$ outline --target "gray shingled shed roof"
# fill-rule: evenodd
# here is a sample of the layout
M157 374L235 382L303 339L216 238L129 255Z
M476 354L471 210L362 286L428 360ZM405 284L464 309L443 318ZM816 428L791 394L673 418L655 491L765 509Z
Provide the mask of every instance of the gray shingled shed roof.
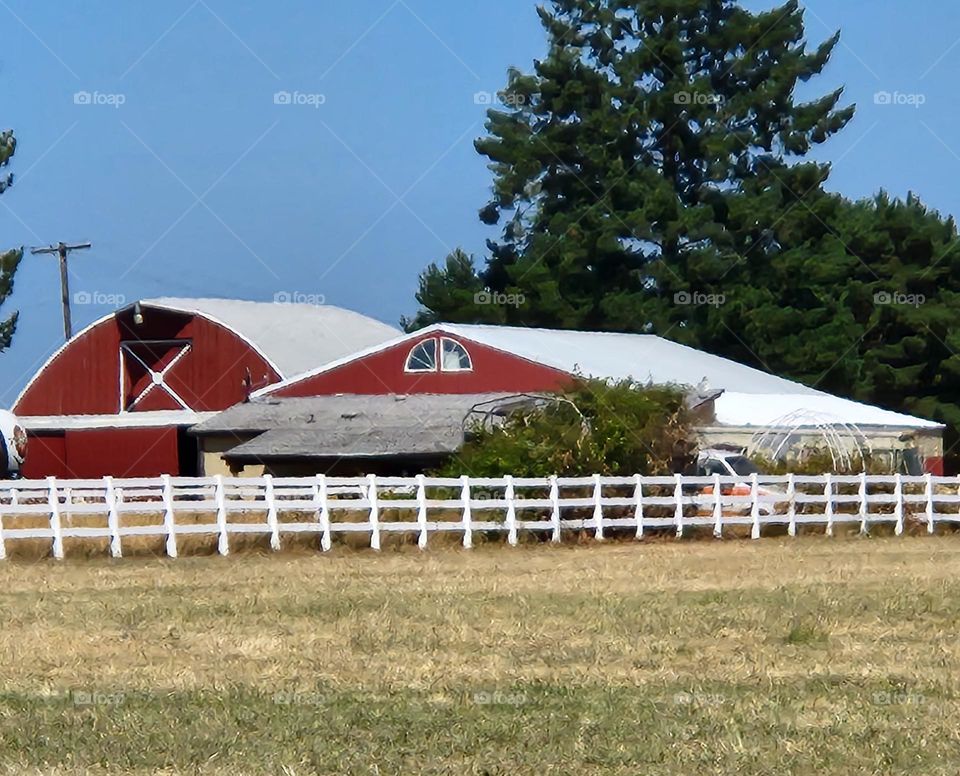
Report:
M348 428L332 433L323 429L296 428L276 429L265 433L224 453L225 459L244 460L332 458L383 458L395 456L439 456L453 454L463 445L464 437L459 425L438 425L429 427L413 426L369 428Z
M463 444L464 421L472 411L497 411L536 401L535 397L500 394L394 395L347 395L316 397L269 399L237 405L194 427L192 433L200 435L259 435L224 454L229 458L383 457L397 455L439 455L454 452Z
M257 302L227 299L154 298L140 301L141 306L197 314L225 325L254 346L276 367L283 377L289 377L395 338L400 334L398 329L361 314L334 306L309 304Z

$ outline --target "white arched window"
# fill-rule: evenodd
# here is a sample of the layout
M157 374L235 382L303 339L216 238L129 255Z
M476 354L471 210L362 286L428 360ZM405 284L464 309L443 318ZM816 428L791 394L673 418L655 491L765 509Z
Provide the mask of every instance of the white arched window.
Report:
M450 373L472 371L472 360L466 348L458 342L446 337L423 340L412 348L408 355L405 365L405 371L414 373L433 372L439 371Z
M468 352L460 343L448 338L441 338L441 370L445 372L459 372L472 370L472 362Z
M410 372L433 372L437 370L438 363L437 358L437 340L432 338L423 341L416 345L409 353L406 362L405 371Z

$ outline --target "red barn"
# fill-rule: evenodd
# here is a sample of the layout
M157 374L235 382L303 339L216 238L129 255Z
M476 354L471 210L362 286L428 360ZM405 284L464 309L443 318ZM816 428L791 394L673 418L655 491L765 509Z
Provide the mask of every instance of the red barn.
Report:
M611 380L633 379L642 382L716 388L715 418L700 431L705 441L744 445L775 439L820 441L835 427L875 453L898 450L911 443L919 448L930 472L942 472L942 424L852 401L653 335L574 331L459 324L437 324L350 355L256 392L253 399L354 394L481 394L549 391L570 383L579 375Z
M398 330L368 317L331 306L210 299L156 299L137 302L98 320L73 337L42 366L17 399L13 409L29 432L25 477L155 476L164 473L194 474L197 467L197 441L185 434L186 428L245 399L255 390L397 336Z

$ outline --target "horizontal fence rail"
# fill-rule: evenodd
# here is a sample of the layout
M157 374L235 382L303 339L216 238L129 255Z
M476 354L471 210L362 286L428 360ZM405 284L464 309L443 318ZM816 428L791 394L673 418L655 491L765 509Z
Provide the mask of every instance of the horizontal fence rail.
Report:
M107 540L112 557L122 557L125 537L162 538L166 555L177 558L179 538L196 535L215 536L219 554L228 555L232 534L255 534L268 537L271 549L280 550L284 535L314 534L322 551L331 550L333 534L366 534L371 548L379 550L384 534L413 534L420 548L426 548L429 536L441 532L459 535L465 548L470 548L477 533L503 534L510 545L517 544L520 533L538 532L559 543L564 531L587 532L599 541L609 533L636 535L667 531L681 538L686 530L707 528L720 538L727 527L746 526L755 540L768 527L783 526L791 537L806 525L831 535L838 524L857 524L864 534L874 525L889 524L899 536L908 522L934 533L938 524L960 524L960 479L945 476L829 475L812 476L689 477L683 476L496 478L295 477L291 478L163 477L152 479L59 479L3 481L0 485L0 560L7 557L8 544L26 540L48 540L53 557L64 558L66 540L89 539Z

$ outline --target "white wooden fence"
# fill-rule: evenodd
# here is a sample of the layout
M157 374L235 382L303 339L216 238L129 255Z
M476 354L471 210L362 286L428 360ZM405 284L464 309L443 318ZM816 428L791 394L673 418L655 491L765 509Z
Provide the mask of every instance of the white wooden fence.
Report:
M163 537L167 556L177 557L179 538L191 535L216 535L219 554L229 554L231 534L268 535L271 548L279 551L284 534L315 534L323 551L331 550L333 533L368 533L370 547L379 550L384 533L416 534L419 547L426 548L431 532L460 533L464 547L470 548L476 532L500 532L514 546L521 532L545 532L558 543L564 531L587 531L600 541L608 531L643 537L646 532L668 530L682 537L686 529L708 527L719 537L728 526L750 526L752 538L760 538L765 527L784 526L792 537L804 525L832 534L837 524L854 523L865 533L873 524L891 524L899 536L908 520L920 523L932 534L938 523L960 523L960 479L929 476L826 476L673 477L427 478L366 477L236 478L232 477L76 480L25 480L0 482L0 559L6 558L8 545L23 540L49 540L54 558L64 558L66 539L107 539L111 556L121 557L125 537Z

